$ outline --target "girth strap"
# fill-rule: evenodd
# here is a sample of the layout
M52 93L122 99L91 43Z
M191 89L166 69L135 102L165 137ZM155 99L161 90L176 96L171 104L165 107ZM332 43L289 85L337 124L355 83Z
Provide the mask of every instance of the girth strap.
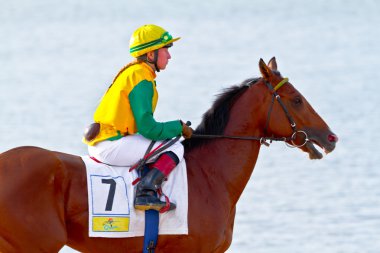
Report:
M154 253L157 244L159 227L159 212L155 210L146 210L145 213L145 223L144 236L143 253ZM144 177L149 171L149 167L145 165L141 171L141 176Z

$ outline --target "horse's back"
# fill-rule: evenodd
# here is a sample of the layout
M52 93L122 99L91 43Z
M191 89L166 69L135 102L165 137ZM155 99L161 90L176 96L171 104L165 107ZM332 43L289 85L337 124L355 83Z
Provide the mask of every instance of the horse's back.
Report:
M65 197L68 181L67 175L68 171L59 154L45 149L34 147L19 147L0 154L0 252L53 252L57 251L66 243L65 218Z
M26 146L12 149L4 153L0 154L0 187L13 195L17 191L17 196L24 197L37 197L33 193L41 193L41 188L51 189L55 192L59 192L67 173L64 164L57 154L56 152L36 147Z

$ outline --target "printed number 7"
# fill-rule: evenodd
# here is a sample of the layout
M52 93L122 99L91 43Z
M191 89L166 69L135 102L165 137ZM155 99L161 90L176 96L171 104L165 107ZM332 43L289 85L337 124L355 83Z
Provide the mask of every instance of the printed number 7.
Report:
M110 184L110 187L107 200L105 211L112 211L113 202L115 194L116 184L115 180L113 179L102 179L102 183L105 184Z

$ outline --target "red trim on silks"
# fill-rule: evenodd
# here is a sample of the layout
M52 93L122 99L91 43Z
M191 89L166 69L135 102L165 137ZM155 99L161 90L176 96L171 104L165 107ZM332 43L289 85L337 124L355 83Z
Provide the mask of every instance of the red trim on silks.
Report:
M134 170L137 166L137 164L136 164L130 168L129 171L130 172Z
M161 196L164 196L166 205L164 206L166 207L164 207L159 210L159 213L164 213L168 211L170 211L170 199L162 192L162 188L158 188L160 189L157 189L157 193L160 199Z
M96 157L90 156L91 159L98 163L102 163L102 162L95 158Z
M164 194L166 204L165 207L161 208L159 212L162 213L164 213L170 210L170 203L169 198L165 195Z
M132 183L133 186L137 184L141 179L140 177L139 177L135 179Z
M176 166L177 164L172 158L170 155L163 153L159 158L154 164L154 165L152 166L160 171L167 177Z

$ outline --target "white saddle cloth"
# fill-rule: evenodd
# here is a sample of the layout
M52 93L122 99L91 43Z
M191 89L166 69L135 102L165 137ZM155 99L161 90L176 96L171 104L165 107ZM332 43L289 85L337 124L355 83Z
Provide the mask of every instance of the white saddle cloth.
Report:
M88 156L83 156L82 158L86 166L88 191L89 213L89 237L132 237L144 235L145 217L145 211L135 210L133 206L134 196L134 187L132 183L137 177L137 171L129 172L129 167L115 167L95 162ZM171 202L175 203L178 207L174 210L159 215L159 234L188 234L188 190L186 166L184 158L168 177L168 181L164 182L162 186L164 194L168 196Z

